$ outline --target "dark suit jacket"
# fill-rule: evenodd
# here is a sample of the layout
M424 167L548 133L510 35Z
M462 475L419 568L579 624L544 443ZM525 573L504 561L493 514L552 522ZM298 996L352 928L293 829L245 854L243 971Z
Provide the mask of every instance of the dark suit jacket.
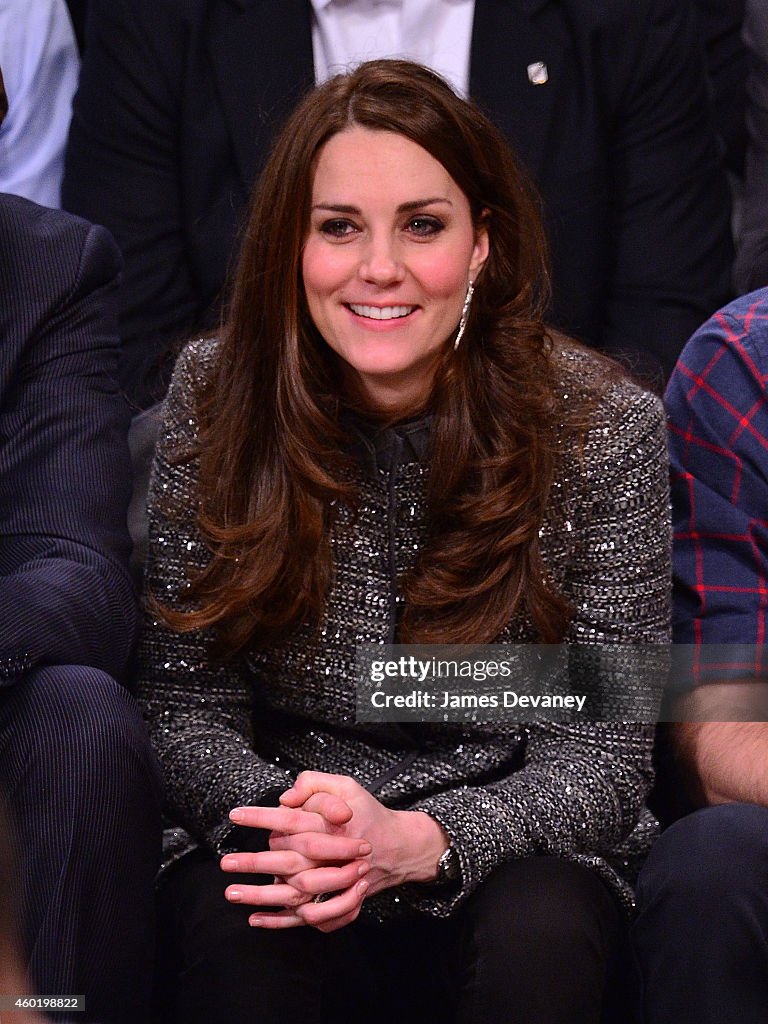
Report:
M768 285L768 9L763 0L748 0L744 29L744 37L750 54L750 70L748 82L747 118L750 139L747 156L738 257L735 272L736 285L740 295Z
M714 123L723 148L725 163L729 171L739 178L743 177L747 140L747 133L745 113L748 57L742 34L746 0L694 0L701 36L704 46L709 90L711 95Z
M70 16L80 51L82 54L84 47L84 35L87 10L88 0L66 0Z
M691 330L729 296L730 259L729 200L706 102L702 52L689 0L477 0L471 52L471 94L500 124L542 190L554 255L555 321L578 337L611 351L629 351L669 372ZM277 126L313 80L309 0L92 0L86 53L72 127L63 194L66 207L110 227L127 261L123 330L128 349L123 378L133 386L174 336L210 321L251 185ZM547 64L548 83L533 86L526 69L539 60Z
M126 568L130 548L124 519L131 479L126 437L129 413L115 381L118 343L115 309L115 287L121 258L107 232L70 216L7 194L0 197L0 683L10 683L36 664L71 664L97 667L119 678L125 672L137 629L136 599Z

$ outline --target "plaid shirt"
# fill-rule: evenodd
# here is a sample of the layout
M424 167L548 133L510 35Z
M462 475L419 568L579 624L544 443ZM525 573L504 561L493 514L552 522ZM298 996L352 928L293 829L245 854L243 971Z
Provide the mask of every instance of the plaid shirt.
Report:
M707 675L733 676L764 672L768 601L768 324L768 288L741 297L717 313L696 332L683 351L667 389L675 550L674 636L676 643L729 645L730 651L707 657Z

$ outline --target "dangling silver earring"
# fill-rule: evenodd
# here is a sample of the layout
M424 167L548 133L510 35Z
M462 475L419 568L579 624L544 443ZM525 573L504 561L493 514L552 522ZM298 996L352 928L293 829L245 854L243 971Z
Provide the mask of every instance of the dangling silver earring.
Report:
M472 281L470 281L467 290L463 306L456 337L454 343L454 351L457 351L466 328L470 306L474 290L474 286Z

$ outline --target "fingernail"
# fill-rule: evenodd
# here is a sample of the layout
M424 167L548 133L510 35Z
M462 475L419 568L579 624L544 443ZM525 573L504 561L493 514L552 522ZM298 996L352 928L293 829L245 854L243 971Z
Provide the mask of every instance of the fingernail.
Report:
M358 867L358 877L362 876L368 872L370 868L369 862L365 862Z
M372 852L372 848L371 844L367 842L362 842L359 848L359 856L363 857L368 856Z
M235 808L230 812L229 816L230 820L237 822L242 821L244 817L243 809L239 808Z
M241 891L236 889L231 889L233 890L228 890L226 894L227 898L230 902L238 902L242 901L243 895Z
M220 867L224 870L231 871L238 871L240 868L240 861L235 857L227 856L222 859Z
M369 884L366 880L362 880L364 881L359 882L357 888L358 892L362 894L369 888Z
M249 925L253 927L259 927L263 925L263 918L258 916L254 915L249 918Z

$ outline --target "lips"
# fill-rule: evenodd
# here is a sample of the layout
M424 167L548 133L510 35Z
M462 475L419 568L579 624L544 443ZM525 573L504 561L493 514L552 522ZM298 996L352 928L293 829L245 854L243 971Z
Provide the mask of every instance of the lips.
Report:
M348 303L347 305L350 310L357 315L366 318L376 320L389 320L398 319L407 316L418 307L409 305L403 305L385 306L381 307L361 304Z

